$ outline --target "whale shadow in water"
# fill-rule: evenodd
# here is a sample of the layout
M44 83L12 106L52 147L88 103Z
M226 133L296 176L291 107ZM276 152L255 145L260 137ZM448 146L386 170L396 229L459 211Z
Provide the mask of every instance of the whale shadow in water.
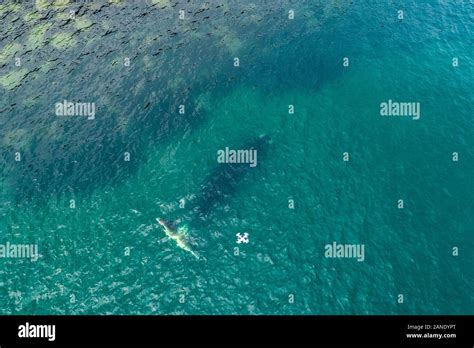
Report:
M195 204L192 212L195 216L192 220L194 225L204 222L208 217L213 207L220 202L223 202L229 199L234 195L243 179L249 175L251 171L256 171L266 157L272 140L269 135L261 135L239 146L238 149L253 149L257 150L257 167L252 167L247 163L226 163L218 164L208 175L195 199Z

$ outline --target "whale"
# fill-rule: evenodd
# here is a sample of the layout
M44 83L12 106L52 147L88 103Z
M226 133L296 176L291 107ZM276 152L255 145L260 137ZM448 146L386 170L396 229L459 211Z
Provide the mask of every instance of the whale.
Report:
M176 231L164 220L160 218L156 218L156 220L162 229L165 234L171 239L175 241L178 247L190 253L199 260L199 255L191 249L189 245L186 240L187 229L183 228Z
M197 214L198 219L192 217L193 224L199 223L207 219L208 215L216 204L232 197L239 189L242 181L256 169L245 163L218 163L208 174L199 191L194 202L194 214ZM258 155L261 160L265 159L272 143L272 137L266 133L259 136L251 138L236 148L245 149L250 149L258 151Z

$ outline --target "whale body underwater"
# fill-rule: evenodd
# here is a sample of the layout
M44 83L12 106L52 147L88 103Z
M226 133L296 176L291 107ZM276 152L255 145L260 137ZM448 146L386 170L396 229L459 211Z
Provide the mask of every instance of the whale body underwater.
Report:
M255 167L250 167L244 163L225 163L221 164L217 164L209 173L205 181L201 186L194 203L194 213L197 217L193 219L193 223L197 223L207 218L209 214L218 202L224 201L232 196L238 191L240 183L253 171L258 170L260 166ZM243 149L252 149L258 152L259 160L264 162L268 152L269 148L272 143L272 137L266 133L250 139L236 148Z

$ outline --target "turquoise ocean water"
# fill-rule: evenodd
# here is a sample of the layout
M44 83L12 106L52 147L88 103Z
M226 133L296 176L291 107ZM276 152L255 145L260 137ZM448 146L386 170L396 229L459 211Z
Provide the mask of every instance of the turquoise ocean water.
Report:
M82 4L37 2L0 2L0 243L37 244L41 257L35 262L25 258L0 258L0 314L474 314L474 93L474 3L470 1L190 1L159 0ZM217 164L217 151L226 148L258 150L257 167ZM96 103L95 119L55 116L55 103L65 100ZM421 117L380 117L380 103L388 100L420 102ZM325 258L324 247L333 242L365 245L365 260ZM180 248L164 234L156 222L158 216L185 233L183 238L199 258ZM236 233L249 234L249 243L236 244ZM398 199L404 200L404 209L398 209ZM343 161L343 152L349 153L350 161ZM349 58L349 66L343 67L344 57ZM72 8L76 19L68 18Z

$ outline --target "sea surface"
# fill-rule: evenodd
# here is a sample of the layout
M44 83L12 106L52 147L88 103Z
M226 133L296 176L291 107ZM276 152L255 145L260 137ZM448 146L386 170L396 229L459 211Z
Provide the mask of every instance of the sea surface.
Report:
M96 1L88 4L57 1L0 1L0 244L36 244L41 257L36 261L26 258L0 257L0 314L474 314L474 4L473 0L328 1L194 1L156 0L152 1ZM380 104L389 100L420 103L420 118L380 116ZM257 166L217 163L217 151L225 149L257 149ZM96 103L95 118L55 115L55 104L62 101ZM326 244L364 244L364 260L325 257ZM179 247L155 221L161 217L198 257ZM248 242L237 243L237 234L248 233Z

